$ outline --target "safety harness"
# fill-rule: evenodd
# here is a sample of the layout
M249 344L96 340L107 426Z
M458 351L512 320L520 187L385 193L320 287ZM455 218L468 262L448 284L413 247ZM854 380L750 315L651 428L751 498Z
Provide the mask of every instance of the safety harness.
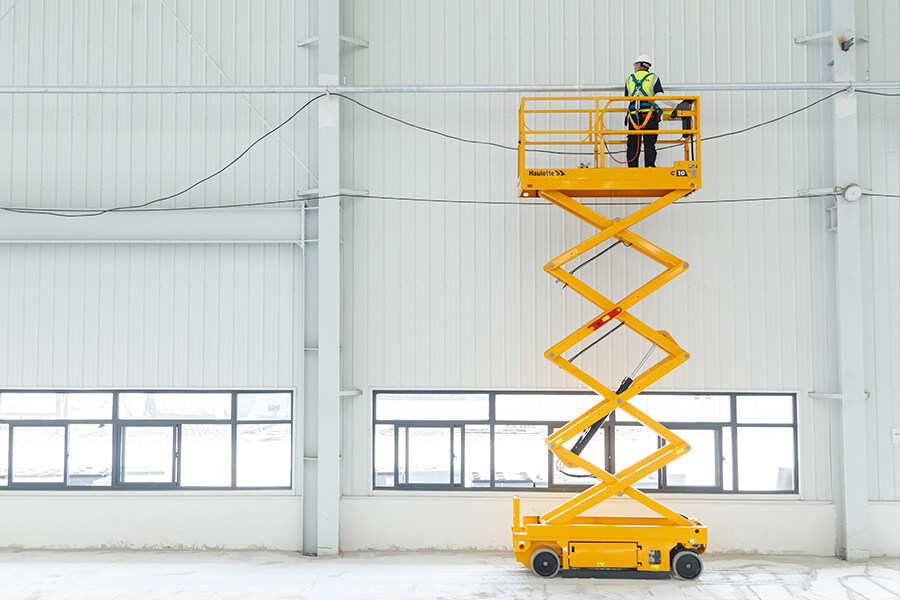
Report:
M657 114L661 112L653 102L645 101L632 101L629 105L628 116L634 128L639 130L645 127L653 114ZM646 72L639 81L634 73L629 77L634 86L632 97L641 96L646 97L650 96L644 88L644 84L648 79L654 75L650 72ZM634 117L635 113L640 113L646 112L643 122L639 124Z

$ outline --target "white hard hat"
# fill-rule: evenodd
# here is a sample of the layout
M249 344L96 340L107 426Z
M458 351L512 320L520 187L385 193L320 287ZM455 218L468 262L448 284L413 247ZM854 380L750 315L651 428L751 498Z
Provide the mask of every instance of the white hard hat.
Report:
M648 65L652 65L652 62L649 56L645 54L641 54L632 62L637 63L645 63Z

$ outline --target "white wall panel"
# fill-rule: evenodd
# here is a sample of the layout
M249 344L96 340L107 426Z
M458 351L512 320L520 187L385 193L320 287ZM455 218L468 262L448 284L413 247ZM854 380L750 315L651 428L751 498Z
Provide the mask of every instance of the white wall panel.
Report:
M577 383L540 356L548 346L597 312L573 292L564 291L540 270L545 261L592 233L557 209L515 203L515 151L453 141L391 121L345 102L342 106L342 186L371 194L496 204L347 199L344 203L344 385L368 392L345 402L345 492L356 497L370 493L371 388L572 389ZM297 387L301 251L276 245L58 245L0 245L0 382L7 387ZM620 0L480 1L342 0L342 33L369 42L367 49L342 44L343 82L349 85L555 84L622 85L634 54L650 53L664 84L830 80L827 45L795 45L793 37L828 29L829 7L810 1ZM799 391L801 493L805 501L831 498L829 401L808 399L806 391L836 392L833 344L831 244L822 199L757 202L676 205L640 224L636 231L691 263L692 268L634 311L653 326L669 330L693 357L655 389ZM0 95L0 196L4 205L39 207L119 207L172 193L218 169L309 98L305 95L62 95ZM310 35L314 1L162 0L59 2L52 0L0 0L0 85L309 85L316 46L296 46ZM867 366L871 499L900 500L900 453L884 436L900 424L900 216L896 199L863 197ZM794 195L798 189L832 186L831 105L825 102L808 112L739 135L703 142L704 185L691 201ZM259 145L237 165L168 206L196 206L294 198L297 191L316 187L315 123L312 110ZM378 110L451 135L515 146L517 94L368 94L354 97ZM863 186L882 193L900 194L900 113L894 98L860 97ZM789 112L823 96L820 92L729 92L700 93L704 137L738 130ZM859 21L870 42L856 45L861 68L873 80L900 80L897 2L859 0ZM649 262L619 248L581 272L612 297L620 297L657 272ZM631 370L646 348L621 332L580 362L612 386ZM351 523L380 513L352 501L345 516ZM611 205L600 212L621 217L631 208ZM831 521L830 510L820 509L813 526ZM373 547L351 533L348 547Z
M308 97L304 95L0 95L0 192L6 205L37 207L91 207L136 204L177 192L230 162L254 140L292 114ZM307 0L205 2L201 0L160 0L60 2L56 0L32 0L0 7L0 16L11 8L0 23L0 86L307 85L310 49L297 47L297 41L310 37ZM309 149L311 112L279 130L224 174L167 204L171 206L211 205L294 198L296 191L316 187Z
M297 496L249 493L211 494L127 492L107 492L103 493L5 492L0 500L1 547L74 549L83 548L197 549L275 549L295 552L300 548L302 499Z
M351 350L344 358L356 388L574 388L577 382L541 357L547 347L596 314L596 309L546 276L541 269L547 260L590 235L590 229L550 206L448 204L387 200L346 201L347 284L352 297L345 319ZM622 86L634 54L650 53L663 82L722 82L801 81L807 78L807 50L791 40L807 32L807 3L648 2L638 5L628 2L468 2L426 3L382 0L354 3L346 34L369 41L369 48L348 54L348 84L585 84ZM638 225L636 231L691 263L691 270L638 306L635 313L655 327L668 330L692 355L691 361L657 384L656 389L703 390L799 391L804 498L830 499L827 403L809 400L804 392L818 390L826 357L824 296L816 291L824 274L814 249L824 241L823 199L797 200L674 206ZM414 129L347 104L348 186L380 195L486 202L515 202L516 152L458 142ZM809 115L803 115L742 134L703 143L704 187L691 201L790 196L817 183L809 166ZM518 94L422 94L358 96L359 101L414 123L457 136L516 146ZM707 136L738 130L786 113L821 97L817 92L702 92L702 132ZM653 263L619 247L579 273L613 297L621 297L657 273ZM648 348L622 329L579 361L612 387L628 374ZM354 463L354 494L368 489L368 457L360 450ZM357 399L353 415L368 428L368 399ZM600 212L621 217L633 208L609 205ZM675 155L662 151L663 166Z
M359 551L384 548L384 540L389 538L394 547L401 550L460 549L462 539L466 549L509 551L512 514L512 494L500 492L438 497L432 494L393 494L364 498L344 498L342 502L342 541L346 550ZM680 496L668 497L664 500L673 510L690 515L701 515L709 531L709 551L713 553L735 553L832 555L834 546L834 506L828 502L802 502L780 498L730 498L726 500ZM563 494L521 493L523 514L542 514L567 498ZM896 518L887 518L883 531L872 532L880 545L874 554L896 554L900 547L889 535L900 531ZM603 503L605 514L619 516L643 514L635 502L613 498ZM873 505L873 513L881 515L887 507ZM761 520L769 523L771 527L759 527Z
M868 478L870 498L874 500L897 500L900 496L900 448L892 442L891 430L900 426L900 198L864 198L862 217L863 229L867 233L863 238L863 283L864 321L866 340L866 389L870 396L867 402L868 415L869 473ZM894 186L894 196L900 196L900 186ZM895 156L894 165L900 163Z
M58 387L64 388L157 387L194 388L293 387L294 317L293 273L300 252L290 245L50 245L0 245L0 380L5 388Z
M861 208L863 251L863 293L866 348L866 391L871 395L867 403L869 457L868 472L869 496L872 500L900 500L900 446L891 443L891 429L900 427L900 98L860 94L860 184L876 193L894 197L863 197ZM900 38L896 35L900 24L900 4L872 0L862 4L858 16L858 26L869 32L870 41L861 45L859 53L860 71L864 70L874 80L900 80L900 65L897 60L900 50ZM885 90L896 95L898 90Z

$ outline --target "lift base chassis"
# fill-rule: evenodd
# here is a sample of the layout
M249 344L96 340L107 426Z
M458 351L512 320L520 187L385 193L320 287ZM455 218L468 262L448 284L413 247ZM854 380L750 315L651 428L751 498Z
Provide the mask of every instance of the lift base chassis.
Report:
M677 552L686 550L702 554L706 550L707 528L694 520L690 526L676 525L662 517L576 517L570 522L562 525L540 524L538 516L525 516L521 525L512 530L516 560L528 568L532 568L532 555L543 548L552 550L559 558L559 569L562 576L573 577L666 578L672 569L671 559Z

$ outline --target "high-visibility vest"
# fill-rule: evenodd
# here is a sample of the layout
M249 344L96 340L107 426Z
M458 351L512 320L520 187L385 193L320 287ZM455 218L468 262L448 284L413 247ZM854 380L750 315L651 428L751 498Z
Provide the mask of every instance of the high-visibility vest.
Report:
M630 76L626 82L626 88L628 96L635 97L644 96L649 97L654 96L653 88L654 88L657 78L655 74L647 71L638 71ZM645 113L649 111L660 112L654 103L649 101L642 101L636 102L634 101L629 103L629 113Z

